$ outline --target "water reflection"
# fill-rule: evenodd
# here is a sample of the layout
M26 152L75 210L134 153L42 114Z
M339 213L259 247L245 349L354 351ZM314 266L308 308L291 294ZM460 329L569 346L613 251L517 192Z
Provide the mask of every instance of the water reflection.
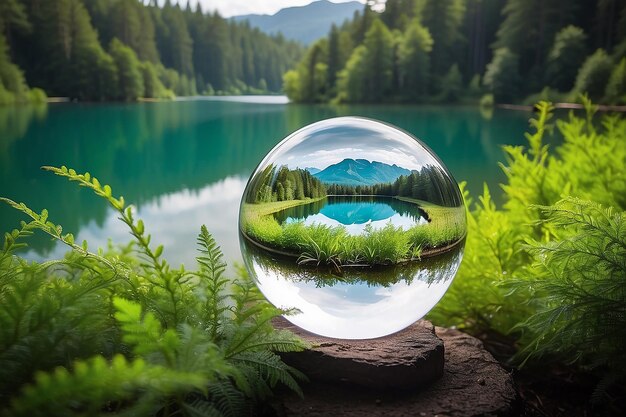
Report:
M243 177L228 177L196 191L186 190L164 195L144 203L140 208L136 217L143 219L147 230L152 236L152 242L165 245L164 256L171 262L173 267L178 267L182 263L189 269L194 268L196 264L197 248L196 237L200 230L200 225L205 224L218 242L227 260L241 259L236 227L231 226L237 224L238 206L246 182ZM108 238L117 243L130 241L128 229L118 218L117 213L110 209L105 212L105 217L101 224L91 221L81 228L77 236L77 241L87 240L92 248L107 247ZM68 249L65 245L51 242L53 246L49 253L42 254L35 250L31 250L26 255L29 259L40 260L52 258L61 258Z
M330 196L325 199L308 204L292 207L273 214L279 223L290 223L301 222L305 225L321 224L329 226L344 226L346 231L352 235L362 234L366 227L370 227L374 230L380 229L389 223L407 230L414 225L427 223L427 214L416 205L390 197L368 196Z
M445 293L458 269L463 254L462 245L458 245L451 251L437 257L391 267L378 268L342 268L341 272L326 268L303 268L292 259L270 256L242 237L241 242L246 265L266 298L274 305L285 308L296 308L301 312L287 317L289 321L308 331L330 337L354 339L375 338L401 330L425 315Z
M68 165L80 171L88 171L109 183L116 192L137 205L141 211L162 198L180 193L197 193L228 178L248 177L256 164L281 138L307 124L326 118L347 115L359 115L383 120L396 125L420 137L441 157L458 180L470 180L469 188L474 194L482 192L482 181L487 181L495 191L497 182L505 179L496 163L502 159L500 143L522 144L524 139L521 133L527 128L528 114L496 110L492 120L486 122L475 108L447 108L407 106L319 106L206 101L129 104L53 104L41 107L0 107L0 195L27 203L35 210L49 209L51 218L73 234L93 233L93 239L104 244L109 236L114 237L109 231L112 216L105 203L87 191L40 170L41 165ZM214 222L215 227L229 228L228 236L234 236L232 243L217 239L222 246L236 245L237 222L229 220L236 218L237 203L216 211L206 211L203 217L164 219L159 224L175 226L190 231L184 236L175 233L181 240L170 239L173 246L184 246L193 241L200 224ZM16 227L23 217L7 207L0 206L0 233ZM49 239L41 238L31 242L35 252L44 257L57 246ZM150 232L167 238L167 234L152 226ZM182 262L186 255L181 251L181 259L171 258L173 263ZM127 242L131 237L121 232L120 239ZM236 252L229 261L240 259ZM164 212L160 216L173 216Z

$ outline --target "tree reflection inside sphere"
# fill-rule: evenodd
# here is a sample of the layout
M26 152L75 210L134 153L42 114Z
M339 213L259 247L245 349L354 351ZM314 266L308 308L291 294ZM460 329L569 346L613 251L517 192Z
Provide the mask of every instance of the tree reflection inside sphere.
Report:
M314 123L290 135L269 152L252 175L246 187L240 208L240 240L246 268L267 299L278 308L296 308L298 312L285 318L303 329L327 337L350 339L376 338L399 331L423 317L444 295L460 265L466 234L466 213L459 187L440 160L421 142L407 133L384 123L362 118L342 117Z

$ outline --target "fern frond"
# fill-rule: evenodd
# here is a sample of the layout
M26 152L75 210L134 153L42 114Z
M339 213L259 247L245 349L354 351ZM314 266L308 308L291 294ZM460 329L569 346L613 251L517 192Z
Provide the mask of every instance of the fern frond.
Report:
M231 281L223 276L226 267L221 250L212 236L208 231L205 225L202 225L197 240L199 246L198 250L202 255L196 258L200 267L199 271L196 274L204 288L202 296L205 302L204 307L203 322L206 323L207 329L213 340L217 340L222 335L220 335L223 322L229 319L224 315L229 309L229 294L226 294L226 288Z
M272 388L279 382L283 384L302 397L303 395L302 391L298 384L297 379L306 381L306 376L296 369L285 364L279 356L269 351L258 351L256 352L244 352L239 354L233 359L238 363L242 363L256 370L260 379L264 381Z
M61 367L50 373L37 373L34 384L24 388L21 396L12 401L8 413L12 416L46 417L75 415L77 409L85 416L105 415L104 406L118 401L122 409L128 403L132 404L143 395L157 393L162 397L167 397L201 388L209 382L199 374L179 372L156 365L150 365L141 359L128 362L122 355L117 355L109 362L99 355L87 361L79 361L74 364L73 372Z
M5 203L17 210L25 214L33 220L28 223L23 223L21 237L29 235L34 230L39 230L62 242L75 251L87 257L95 259L104 264L117 273L125 271L119 271L118 267L102 256L91 252L84 246L77 245L74 241L74 236L69 233L63 234L63 227L55 224L48 220L48 213L46 209L42 210L41 214L37 213L31 209L24 203L18 203L5 197L0 197L0 201ZM12 247L14 247L16 239L21 236L19 231L14 237L14 231L9 235L5 235L5 247L7 251ZM23 231L27 231L25 235Z

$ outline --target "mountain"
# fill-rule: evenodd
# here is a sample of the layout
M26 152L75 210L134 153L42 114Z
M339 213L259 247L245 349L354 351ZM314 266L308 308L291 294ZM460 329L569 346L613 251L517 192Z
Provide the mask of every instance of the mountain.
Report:
M342 3L333 3L327 0L319 0L304 6L284 8L273 15L262 15L254 14L235 16L230 19L240 22L248 20L251 27L257 27L265 33L274 34L280 32L288 39L297 40L307 45L327 35L333 23L340 25L347 19L352 19L355 11L362 10L364 6L357 1Z
M311 167L307 167L303 169L307 171L312 175L314 175L320 172L321 172L321 170L317 168Z
M393 164L391 165L375 161L370 162L363 159L345 159L337 164L336 163L313 175L324 183L331 183L343 185L372 185L378 183L389 183L395 181L400 175L409 175L411 171Z

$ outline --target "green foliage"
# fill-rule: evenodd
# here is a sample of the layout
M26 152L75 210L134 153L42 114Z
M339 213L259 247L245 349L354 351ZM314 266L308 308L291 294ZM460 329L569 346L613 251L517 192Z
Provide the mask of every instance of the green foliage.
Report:
M365 35L364 44L354 50L345 68L340 75L339 87L338 92L341 99L347 101L357 101L374 102L382 100L385 95L389 93L392 85L393 67L393 38L391 33L382 21L375 19Z
M576 79L572 92L576 94L583 93L587 93L593 99L598 99L603 97L608 80L611 74L612 66L612 60L603 49L599 49L593 54L588 56L579 70Z
M457 102L461 97L463 87L463 83L462 76L457 64L453 64L443 78L441 90L442 90L441 95L443 101L448 102Z
M127 206L123 197L115 198L109 185L103 185L88 173L78 174L69 168L44 168L87 188L107 201L126 225L134 239L131 245L90 252L87 242L76 244L73 236L49 220L47 211L34 212L24 204L2 199L6 203L25 214L30 220L6 235L0 257L0 393L3 406L0 414L13 416L50 415L234 415L251 414L256 403L266 397L279 382L300 393L296 382L302 375L284 364L275 353L301 349L305 346L290 333L272 329L270 319L287 312L275 308L266 302L252 282L242 273L238 279L225 278L221 251L205 227L201 228L198 240L200 254L196 271L172 268L162 256L164 246L153 246L142 220L135 220L133 206ZM34 231L40 231L69 246L71 250L64 259L30 264L13 254Z
M365 233L357 236L349 234L344 226L331 226L319 224L305 225L301 222L296 222L279 224L273 215L277 211L300 204L306 204L312 201L252 204L246 204L243 209L241 223L243 231L251 239L282 254L297 257L300 264L331 264L337 266L354 264L387 265L399 263L418 258L426 251L434 253L446 246L456 243L465 236L465 211L463 207L443 207L404 197L396 198L420 206L430 220L428 224L415 226L405 229L388 224L381 229L366 228Z
M556 35L551 49L548 55L547 64L547 81L549 85L560 91L569 91L573 86L576 79L577 72L584 61L587 54L587 50L586 45L587 37L582 29L572 25L569 25L559 31Z
M0 32L0 105L17 103L45 101L45 93L42 98L41 93L29 91L26 81L22 72L19 67L12 63L10 57L10 52L4 34ZM5 5L0 7L9 7L14 3L10 2ZM1 18L0 19L0 28L3 26ZM17 2L14 7L21 6ZM20 8L15 10L21 10Z
M40 86L51 95L64 96L86 100L134 100L139 97L168 98L174 93L181 95L195 95L198 89L203 92L209 83L221 92L242 93L253 92L265 79L266 89L275 92L281 89L281 76L302 54L303 48L297 43L285 40L282 36L269 36L241 23L230 22L216 14L204 14L199 6L195 12L181 9L180 5L169 2L163 5L132 0L54 0L42 2L35 1L7 0L0 5L0 27L3 39L0 43L0 56L6 35L12 56L22 67L30 84ZM26 94L17 94L5 81L0 88L0 101L25 101ZM147 77L152 89L148 94L139 92L136 66L142 65L144 85ZM154 66L161 81L169 92L155 85L153 74L146 74L144 62ZM115 38L125 47L116 46L110 56L101 45L110 45ZM166 71L174 72L167 75L168 83L161 74ZM6 67L0 57L0 72ZM15 71L11 70L12 80L16 80Z
M626 57L624 57L613 69L610 77L606 86L605 94L605 98L609 103L618 104L626 104Z
M476 203L468 216L468 233L465 256L457 277L443 299L430 314L431 319L442 325L453 325L478 334L507 334L520 349L518 360L542 361L553 360L588 367L609 378L606 384L624 377L623 356L625 294L623 290L626 277L624 234L624 211L626 207L626 121L622 116L605 115L600 122L593 119L595 108L583 95L587 118L579 118L572 113L552 123L552 107L546 102L538 103L536 118L531 119L532 133L527 134L528 147L505 147L506 163L502 165L508 181L503 185L504 205L498 209L487 187ZM557 126L564 142L551 152L544 139Z
M494 98L497 102L510 101L514 100L519 91L519 87L521 82L521 78L519 74L519 57L506 48L500 48L495 51L493 59L487 66L483 81L485 86L494 96Z
M568 198L548 207L538 207L546 227L555 231L555 239L551 241L531 240L528 249L534 261L526 275L506 283L513 291L526 289L529 303L537 311L527 320L517 325L515 330L522 330L528 337L524 347L518 354L521 358L537 360L545 356L557 356L592 367L605 367L608 371L607 378L624 377L621 366L626 360L622 343L626 336L626 317L624 313L624 289L626 282L626 214L586 200Z
M399 88L406 91L409 98L414 98L428 94L429 86L430 59L429 54L432 49L433 41L429 31L418 22L414 20L405 33L398 48L399 84Z
M113 39L110 46L110 53L116 66L118 83L117 90L119 99L127 101L133 101L144 95L144 87L142 73L140 69L140 64L135 53L130 47L126 46L117 39Z
M363 12L355 14L353 20L332 28L328 36L328 54L319 56L316 65L327 70L323 94L310 95L303 86L308 82L300 63L284 78L284 90L292 101L371 102L436 102L477 101L485 91L470 81L476 76L483 77L484 84L495 96L496 101L515 102L546 87L553 91L569 92L590 48L605 48L618 61L626 49L624 24L626 7L611 0L601 2L596 5L578 0L567 2L550 0L388 0L382 13L372 12L371 7L380 6L382 2L369 1ZM374 53L373 38L383 40L387 54ZM387 29L392 37L383 36L382 26ZM368 41L367 33L379 33ZM570 98L560 95L558 100ZM602 98L591 91L593 97ZM386 79L391 72L391 80Z

